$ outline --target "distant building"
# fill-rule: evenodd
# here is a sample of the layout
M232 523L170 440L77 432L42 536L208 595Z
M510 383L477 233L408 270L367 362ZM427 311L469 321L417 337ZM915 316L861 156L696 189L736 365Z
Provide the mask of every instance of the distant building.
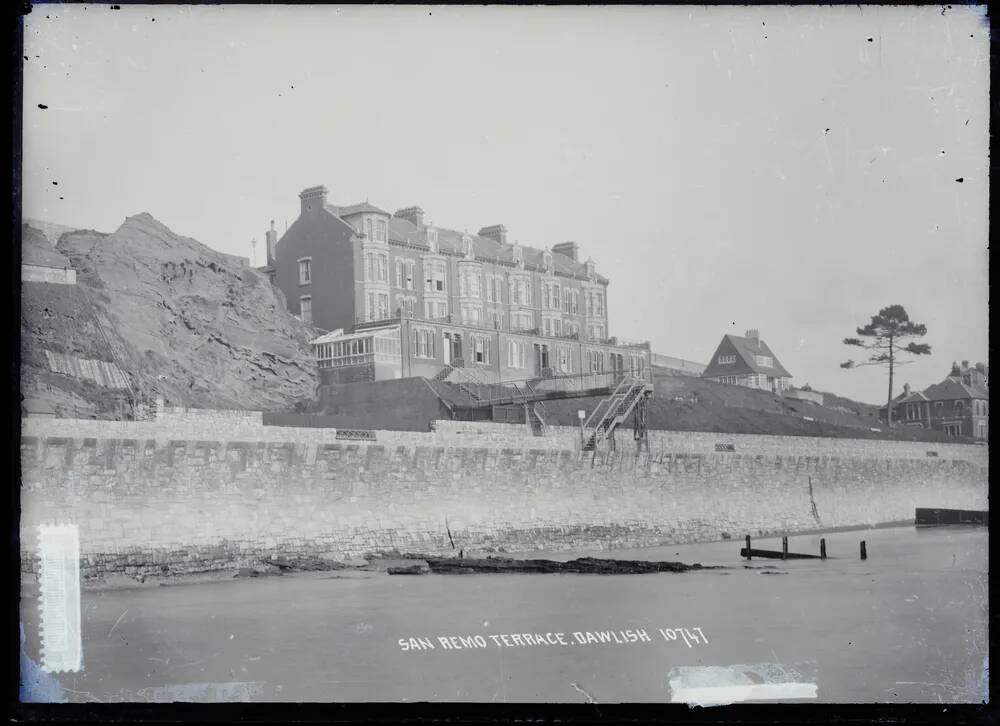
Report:
M651 365L656 368L660 369L669 375L700 377L708 366L704 364L669 356L653 353L651 355Z
M716 350L701 377L713 381L782 393L790 387L791 375L781 364L767 345L760 337L757 329L751 329L742 337L729 334L725 335Z
M909 384L904 384L904 391L893 400L892 413L894 422L945 432L949 435L970 437L980 440L988 440L988 406L989 402L988 381L988 367L983 362L970 367L968 361L963 361L961 367L953 365L951 373L944 380L921 391L912 391ZM887 405L880 408L880 416L883 421L887 420Z
M815 391L807 384L799 388L790 387L783 394L785 398L800 400L816 404L817 405L823 405L824 399L823 394Z
M626 345L608 336L607 279L597 273L593 260L580 261L576 242L566 242L544 249L509 242L504 225L489 225L472 234L427 224L421 207L408 207L391 214L365 201L344 207L328 204L326 187L318 186L300 192L300 215L278 240L272 228L268 236L269 264L262 269L284 294L290 311L321 330L334 331L312 341L324 383L412 376L435 377L447 367L467 367L490 381L524 379L571 373L605 372L649 368L649 344Z
M22 227L21 262L21 282L40 282L72 285L76 285L76 271L72 267L70 261L56 249L52 245L41 231L25 223Z

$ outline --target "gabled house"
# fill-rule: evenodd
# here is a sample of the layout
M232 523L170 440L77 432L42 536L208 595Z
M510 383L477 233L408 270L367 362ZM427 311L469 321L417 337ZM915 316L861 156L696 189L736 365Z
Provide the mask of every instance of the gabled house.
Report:
M943 431L952 436L970 437L984 441L988 439L988 367L982 363L970 368L968 361L963 361L961 367L953 365L951 373L946 379L919 392L912 392L908 384L904 385L904 392L893 400L893 421L935 430ZM887 407L883 406L880 410L882 421L886 420Z
M789 388L791 384L791 374L783 367L769 347L760 337L758 329L751 329L742 337L729 334L725 335L713 355L701 377L718 382L766 390L779 393Z

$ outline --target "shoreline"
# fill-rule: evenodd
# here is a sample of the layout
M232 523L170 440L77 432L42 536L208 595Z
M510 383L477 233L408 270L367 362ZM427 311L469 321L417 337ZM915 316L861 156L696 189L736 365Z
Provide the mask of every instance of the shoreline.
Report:
M151 575L140 581L127 575L112 575L105 578L81 581L81 591L92 592L144 589L282 577L301 577L306 576L329 579L367 579L387 575L386 568L402 564L413 564L412 554L385 550L367 555L363 564L331 561L329 568L319 570L255 571L250 568L226 568L196 573L163 576ZM595 548L567 551L536 550L481 552L474 547L465 551L466 558L485 557L499 557L517 559L551 559L560 561L589 556L601 559L614 559L611 554L617 550L626 551L652 550L659 547L711 545L724 542L741 543L742 536L684 543L668 543L643 547ZM770 539L787 535L791 537L898 528L915 526L915 520L907 519L867 525L816 528L791 532L774 531L751 535L751 539ZM21 597L37 598L38 584L36 574L21 572ZM242 571L251 570L252 574Z

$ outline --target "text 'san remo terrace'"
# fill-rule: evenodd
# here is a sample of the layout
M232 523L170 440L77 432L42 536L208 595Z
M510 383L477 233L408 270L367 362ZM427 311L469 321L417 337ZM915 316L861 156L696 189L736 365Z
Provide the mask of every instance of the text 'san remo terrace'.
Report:
M482 649L490 647L491 642L497 647L563 646L577 645L651 643L652 639L644 628L622 630L588 631L533 633L499 634L463 636L410 637L397 639L401 651L450 650ZM667 642L682 641L690 648L698 644L707 644L708 640L700 627L688 628L659 628L658 633Z

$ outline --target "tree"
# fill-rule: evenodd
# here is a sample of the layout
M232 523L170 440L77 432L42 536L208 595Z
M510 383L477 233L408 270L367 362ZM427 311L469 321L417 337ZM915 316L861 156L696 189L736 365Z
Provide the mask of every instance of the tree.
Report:
M930 354L931 349L928 344L915 342L908 339L925 336L927 331L925 325L911 321L905 309L900 305L891 305L879 311L866 326L856 328L856 334L861 337L844 338L843 343L849 346L859 347L868 352L868 359L859 363L849 360L841 364L841 368L850 369L872 365L887 366L889 374L887 412L886 422L892 427L893 380L896 367L910 362L899 358L907 354L916 356Z

